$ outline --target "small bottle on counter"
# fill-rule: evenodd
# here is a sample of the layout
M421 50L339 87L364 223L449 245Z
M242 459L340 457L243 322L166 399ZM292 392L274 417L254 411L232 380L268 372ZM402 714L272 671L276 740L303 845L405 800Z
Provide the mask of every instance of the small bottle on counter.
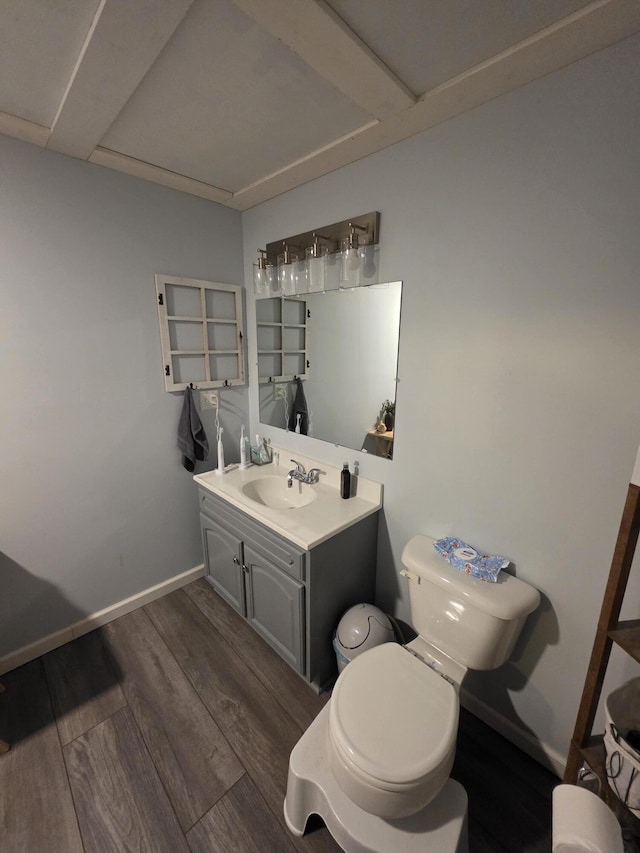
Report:
M340 485L340 493L342 498L346 499L350 497L351 487L351 478L348 463L344 462L342 472L341 470Z

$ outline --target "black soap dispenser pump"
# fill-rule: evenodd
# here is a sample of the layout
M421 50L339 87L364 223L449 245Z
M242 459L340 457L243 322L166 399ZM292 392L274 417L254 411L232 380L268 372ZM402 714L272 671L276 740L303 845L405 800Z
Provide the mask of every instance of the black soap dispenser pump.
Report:
M350 497L351 487L351 477L348 464L349 463L345 462L341 471L340 484L340 493L342 498L346 499Z

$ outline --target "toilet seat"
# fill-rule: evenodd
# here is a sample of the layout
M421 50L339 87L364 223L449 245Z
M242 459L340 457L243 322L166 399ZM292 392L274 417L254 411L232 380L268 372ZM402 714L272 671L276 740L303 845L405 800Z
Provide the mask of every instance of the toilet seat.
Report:
M414 655L395 643L385 643L360 655L347 666L336 682L330 705L329 735L331 768L340 787L359 806L369 812L387 818L405 817L422 809L441 789L449 775L454 758L458 719L458 699L455 687Z

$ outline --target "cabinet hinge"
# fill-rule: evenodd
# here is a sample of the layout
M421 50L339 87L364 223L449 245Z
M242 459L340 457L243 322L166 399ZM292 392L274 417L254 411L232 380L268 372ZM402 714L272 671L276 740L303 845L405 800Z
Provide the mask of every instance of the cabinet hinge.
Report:
M160 306L164 305L164 300L163 295L164 294L160 293L158 295L158 303Z
M170 365L166 364L168 365L165 365L165 374L166 376L170 376Z

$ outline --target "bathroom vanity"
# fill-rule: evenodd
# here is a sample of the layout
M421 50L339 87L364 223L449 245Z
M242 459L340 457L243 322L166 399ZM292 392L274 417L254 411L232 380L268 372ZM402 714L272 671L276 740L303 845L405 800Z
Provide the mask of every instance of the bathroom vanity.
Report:
M381 485L359 479L357 496L344 500L340 498L338 485L339 471L326 466L318 484L287 483L288 468L272 464L243 470L235 469L220 477L213 471L193 477L198 485L205 572L207 581L297 673L318 692L331 683L336 674L336 662L332 644L333 632L343 612L355 603L374 601L378 514L382 498ZM304 461L305 467L313 467L313 461Z

